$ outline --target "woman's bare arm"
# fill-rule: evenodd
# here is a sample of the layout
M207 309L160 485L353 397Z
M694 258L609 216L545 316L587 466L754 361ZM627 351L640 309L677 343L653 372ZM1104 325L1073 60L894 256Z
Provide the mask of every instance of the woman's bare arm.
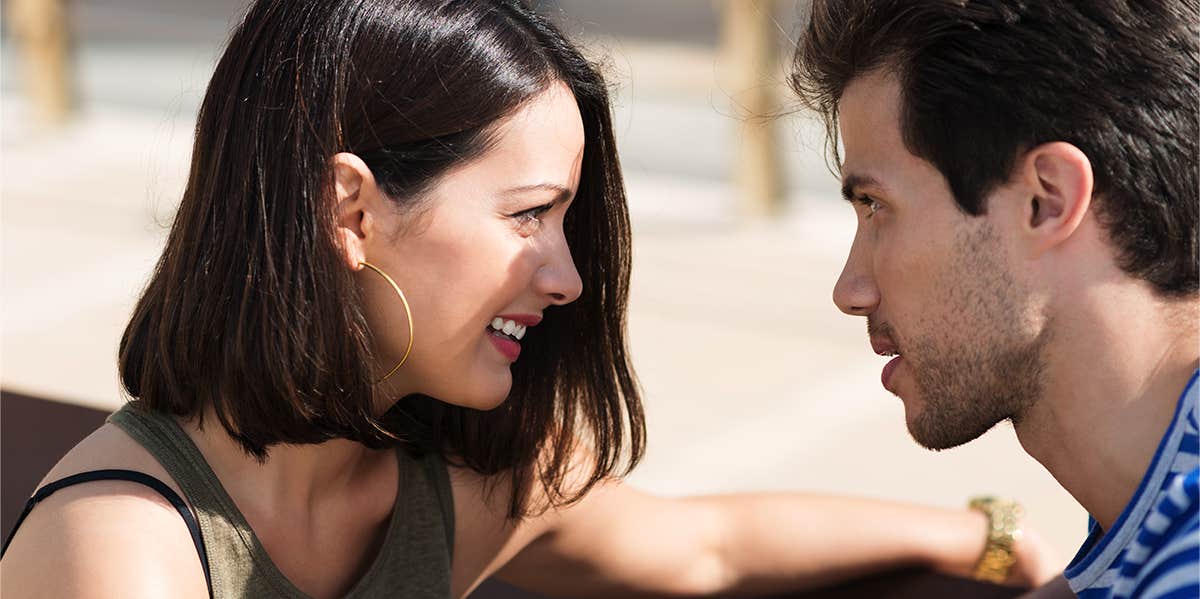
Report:
M140 484L122 481L96 481L61 489L38 504L20 526L0 564L0 595L8 599L35 597L127 598L148 597L208 597L204 571L186 525L174 507L158 493ZM147 451L113 425L107 423L78 444L53 467L39 486L82 472L112 468L135 470L156 478L179 493L171 477Z
M179 597L201 599L208 595L202 566L186 526L173 506L154 491L133 483L118 481L98 481L60 490L39 504L20 527L0 565L0 594L7 599L31 597L73 597L82 599Z
M502 526L494 519L484 527L467 523L457 547L471 546L461 560L456 552L456 571L467 561L475 562L473 584L492 574L527 589L562 597L744 595L813 588L896 567L921 566L967 576L984 548L986 519L975 511L934 508L865 499L802 494L747 494L672 499L656 497L615 481L600 486L577 504L517 524ZM1030 547L1018 550L1023 559L1012 582L1031 586L1045 582L1057 573L1052 558L1035 536ZM488 528L497 532L489 542L471 543L470 531ZM460 583L455 590L464 591L468 586Z

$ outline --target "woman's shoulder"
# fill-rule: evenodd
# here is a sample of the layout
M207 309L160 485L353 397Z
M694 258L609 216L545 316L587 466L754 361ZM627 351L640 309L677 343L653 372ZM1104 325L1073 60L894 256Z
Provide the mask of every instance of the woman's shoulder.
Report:
M51 483L74 475L92 471L109 469L130 470L141 472L161 480L178 493L179 489L167 472L154 456L144 447L132 438L119 427L107 422L77 444L55 464L39 484L39 488Z
M121 480L99 480L61 488L43 499L28 515L12 538L3 560L3 595L17 597L29 595L68 596L161 596L168 591L171 596L208 595L203 572L186 523L167 498L144 484ZM131 470L155 478L178 494L179 488L155 457L116 426L108 422L71 449L46 475L39 488L74 475L101 470Z

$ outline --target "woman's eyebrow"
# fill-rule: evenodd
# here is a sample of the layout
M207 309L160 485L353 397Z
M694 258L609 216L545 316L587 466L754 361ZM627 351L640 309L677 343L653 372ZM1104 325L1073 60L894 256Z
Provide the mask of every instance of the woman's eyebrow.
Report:
M545 182L541 183L519 186L507 189L502 192L506 195L512 195L524 192L535 191L551 191L555 192L555 202L566 201L573 193L571 189L563 185L556 183Z

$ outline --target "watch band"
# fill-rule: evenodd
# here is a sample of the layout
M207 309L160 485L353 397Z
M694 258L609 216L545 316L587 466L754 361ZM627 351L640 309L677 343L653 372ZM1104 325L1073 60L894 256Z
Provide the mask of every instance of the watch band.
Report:
M983 552L973 571L974 579L996 583L1003 583L1008 577L1011 569L1016 560L1014 551L1016 542L1022 537L1020 523L1023 513L1021 506L1013 500L986 496L971 499L968 506L985 514L989 521L987 541Z

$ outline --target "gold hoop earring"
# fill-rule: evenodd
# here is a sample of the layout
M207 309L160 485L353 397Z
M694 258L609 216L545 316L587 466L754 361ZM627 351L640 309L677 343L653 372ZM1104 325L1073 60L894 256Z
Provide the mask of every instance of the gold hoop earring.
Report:
M397 364L385 375L375 384L382 383L399 370L409 357L413 346L414 334L414 323L409 303L405 295L397 283L385 272L372 264L362 260L359 264L373 271L381 276L386 280L401 299L406 315L409 327L409 339L407 348L403 356Z

